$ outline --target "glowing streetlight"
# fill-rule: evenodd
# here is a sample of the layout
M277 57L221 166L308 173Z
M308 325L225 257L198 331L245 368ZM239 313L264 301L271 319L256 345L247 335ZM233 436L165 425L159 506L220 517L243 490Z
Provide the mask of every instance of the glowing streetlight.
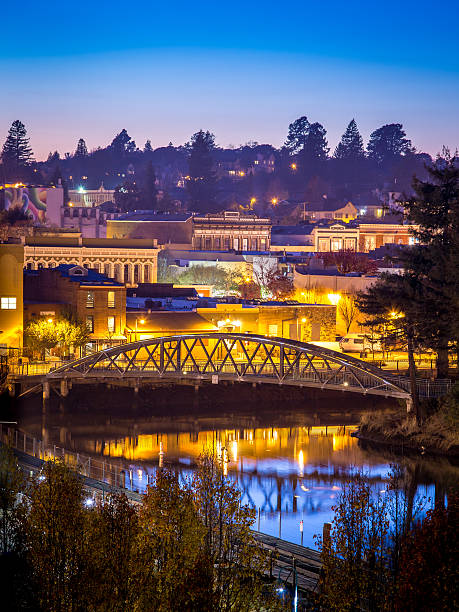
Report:
M327 297L332 305L337 306L341 298L341 295L337 293L329 293Z
M271 200L271 202L274 206L275 205L278 203L278 199L275 197L274 196Z
M297 164L295 163L291 163L290 167L294 172L297 168Z
M256 202L257 201L255 197L252 197L250 200L250 204L253 206Z

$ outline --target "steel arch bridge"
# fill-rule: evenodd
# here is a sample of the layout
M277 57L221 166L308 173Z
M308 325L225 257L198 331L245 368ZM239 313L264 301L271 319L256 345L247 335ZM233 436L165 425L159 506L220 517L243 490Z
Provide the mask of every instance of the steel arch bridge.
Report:
M315 345L282 338L250 334L224 333L202 333L152 338L116 346L69 363L50 372L45 376L46 381L79 380L113 382L117 379L134 379L136 385L146 384L158 379L179 381L190 380L209 380L216 385L221 380L273 383L349 391L410 399L408 379L402 380L358 359Z

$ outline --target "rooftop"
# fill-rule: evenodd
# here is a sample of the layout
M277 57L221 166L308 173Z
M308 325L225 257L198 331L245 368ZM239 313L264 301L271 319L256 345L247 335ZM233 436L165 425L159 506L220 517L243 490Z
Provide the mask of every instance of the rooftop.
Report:
M103 286L124 287L124 285L105 275L100 273L95 270L72 264L61 264L53 268L45 268L41 270L24 270L24 274L27 276L39 276L44 273L54 272L57 273L73 282L77 282L82 286Z

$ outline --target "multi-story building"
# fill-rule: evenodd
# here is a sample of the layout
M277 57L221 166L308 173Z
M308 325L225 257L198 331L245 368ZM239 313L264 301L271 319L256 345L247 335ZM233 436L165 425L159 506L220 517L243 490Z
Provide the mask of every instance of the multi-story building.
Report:
M208 214L204 216L193 216L193 235L192 240L193 248L197 250L226 251L230 250L241 251L267 251L270 247L271 221L267 218L261 218L254 215L244 215L237 211L226 211L220 214Z
M157 282L157 261L159 249L155 241L144 239L125 240L121 239L99 239L83 238L79 235L71 234L67 236L55 236L51 235L39 235L27 238L24 250L25 264L28 269L53 268L61 264L69 264L82 266L104 274L127 286L135 286L139 283L148 282Z
M355 219L359 212L352 202L343 203L342 201L336 200L329 198L324 198L317 202L305 203L304 208L304 220L315 222L322 220L339 220L347 223Z
M192 225L192 213L174 214L161 214L150 211L139 211L118 216L116 219L107 220L107 238L128 239L146 239L155 240L161 245L171 244L187 246L191 245L193 228Z
M337 223L328 226L318 225L311 232L315 252L327 252L348 249L366 253L387 244L410 245L415 244L415 238L412 233L418 226L386 222L389 218L385 217L378 222L370 223L353 223L349 224Z
M98 349L111 344L116 344L125 339L126 315L126 290L123 284L93 270L79 265L69 264L62 264L50 269L46 268L33 270L26 270L24 274L24 300L27 307L27 319L31 319L44 313L48 316L52 316L51 305L56 304L56 315L64 308L71 310L81 321L85 322L91 338L89 349ZM38 313L33 305L41 302L46 308Z
M23 341L23 282L24 248L22 244L6 243L0 243L0 352L4 351L8 348L13 348L22 347Z
M108 190L104 188L103 183L97 190L90 190L80 187L75 190L69 190L69 199L71 204L75 206L93 207L98 206L106 202L114 202L114 190Z

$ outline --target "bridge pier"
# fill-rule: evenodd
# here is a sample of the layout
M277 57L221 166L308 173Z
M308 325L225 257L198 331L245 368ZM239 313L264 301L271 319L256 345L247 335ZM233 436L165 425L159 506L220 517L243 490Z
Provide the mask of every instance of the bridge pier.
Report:
M66 380L65 378L60 381L60 393L62 397L67 397L69 393L69 387L67 379Z
M406 399L406 407L407 413L411 413L413 409L413 401L411 397L407 398Z
M50 398L50 384L48 381L44 381L42 385L42 396L43 400L46 400Z

